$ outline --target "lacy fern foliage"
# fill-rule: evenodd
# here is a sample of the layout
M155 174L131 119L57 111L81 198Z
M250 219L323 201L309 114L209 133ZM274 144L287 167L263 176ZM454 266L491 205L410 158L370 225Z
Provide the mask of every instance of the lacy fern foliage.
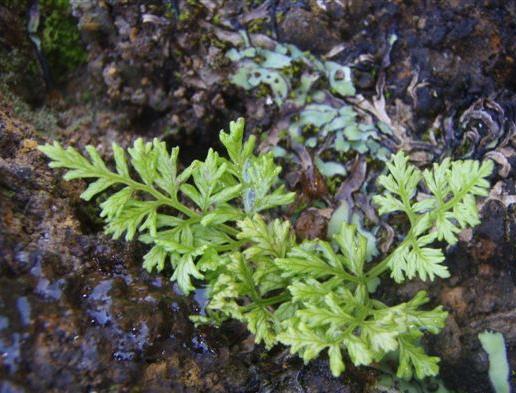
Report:
M392 278L397 282L403 281L406 277L410 279L417 275L423 280L433 280L435 276L446 278L450 274L443 264L444 258L443 250L430 246L435 240L443 240L452 245L457 242L457 234L463 229L477 225L479 221L475 197L488 195L489 183L485 178L492 173L493 161L486 161L481 165L474 160L452 162L447 158L440 164L434 164L433 168L422 172L408 163L408 158L401 152L393 157L392 162L387 164L390 173L379 178L379 184L385 188L386 195L378 195L373 198L378 206L381 214L400 211L406 215L411 225L411 229L403 241L388 260ZM418 185L421 181L430 195L419 201L414 200Z
M220 157L218 153L210 149L204 161L195 161L182 171L178 170L178 158L179 148L174 148L168 154L165 143L155 139L151 142L144 142L140 137L128 151L128 157L119 145L113 144L114 170L109 169L93 146L86 147L90 159L83 156L72 147L64 148L57 142L39 148L52 160L50 167L68 169L64 179L90 178L95 179L80 196L86 201L109 188L117 190L101 203L101 215L106 221L106 232L116 238L125 234L125 240L132 240L138 232L141 241L153 245L144 258L144 267L150 271L154 269L162 272L168 260L174 270L172 278L186 294L194 289L191 278L203 279L203 275L195 264L203 256L238 249L241 242L234 238L239 231L226 223L243 219L246 215L292 202L295 194L285 192L283 185L275 188L281 168L275 165L271 154L254 156L255 137L251 137L243 144L244 120L231 123L229 135L221 131L220 140L228 151L229 159ZM234 202L238 207L229 203Z
M389 353L395 352L399 359L398 377L406 379L437 375L439 358L426 354L419 343L423 333L437 334L444 325L447 313L439 306L430 310L423 308L430 300L422 290L411 300L391 306L373 298L380 276L387 270L397 282L417 277L423 280L449 276L442 250L434 245L436 239L454 245L458 232L479 222L475 198L487 194L489 184L486 178L494 168L492 162L456 161L445 160L422 172L411 164L403 153L396 153L378 184L386 190L373 198L381 214L403 212L407 217L409 229L388 254L374 264L367 262L367 240L354 225L344 224L330 241L317 240L297 242L289 221L278 219L268 220L259 213L293 202L295 196L279 184L278 175L282 169L275 164L271 154L254 155L255 137L243 141L244 121L231 122L229 133L221 132L220 139L227 152L227 158L210 149L204 161L195 161L182 171L178 167L178 147L168 152L164 142L138 139L126 154L117 144L113 145L114 169L110 169L92 146L86 147L88 159L72 148L64 148L57 143L39 147L51 160L51 167L68 169L64 179L88 178L93 180L81 196L87 200L102 193L101 215L106 221L106 232L116 238L124 235L127 240L137 237L150 247L142 265L149 271L171 269L173 279L186 294L195 289L195 282L207 287L208 299L205 315L192 317L198 323L219 324L230 318L244 322L257 341L269 348L279 343L286 345L307 362L326 351L332 372L336 377L344 371L346 358L356 365L366 365L380 361Z

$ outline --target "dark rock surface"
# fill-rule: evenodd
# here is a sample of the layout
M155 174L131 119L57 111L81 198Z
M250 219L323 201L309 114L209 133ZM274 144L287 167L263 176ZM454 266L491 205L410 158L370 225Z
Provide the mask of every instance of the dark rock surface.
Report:
M192 146L201 141L207 145L215 143L212 130L218 130L235 117L244 115L251 126L269 129L277 119L277 107L267 104L254 92L244 92L228 83L233 67L225 55L227 50L242 42L237 30L248 29L256 42L265 41L264 33L282 42L291 42L321 55L337 48L330 56L331 60L351 65L355 84L367 99L375 95L378 74L385 74L386 111L393 120L402 122L411 137L419 140L429 128L451 128L460 134L459 115L480 98L499 98L514 107L515 54L516 12L513 2L476 0L411 2L396 2L384 0L356 1L286 1L224 2L151 1L128 0L103 2L87 1L70 1L88 52L88 64L83 74L88 77L87 89L99 107L109 106L121 114L120 127L151 135L168 135L170 139ZM35 86L26 80L19 88L31 89ZM388 54L388 40L394 37L396 41Z
M195 300L178 295L166 277L147 274L141 267L143 252L137 244L110 240L104 237L90 220L94 210L80 202L79 195L83 184L63 182L47 166L46 160L36 147L41 140L30 126L14 118L9 110L0 108L0 354L0 392L77 392L81 391L152 392L355 392L361 389L356 381L348 385L341 380L332 378L326 361L318 361L303 369L298 361L280 353L265 356L262 349L254 346L240 326L231 324L219 330L195 330L188 316L199 311Z
M440 335L431 338L427 344L428 349L441 357L440 374L450 389L474 393L490 392L490 385L487 373L489 363L478 339L478 334L487 330L502 333L506 342L510 364L516 365L516 270L514 265L516 237L514 212L516 205L513 203L507 206L496 197L487 201L481 212L483 222L471 232L470 238L461 240L456 247L448 250L447 263L450 268L451 278L428 284L420 282L412 282L403 286L394 296L403 298L413 296L417 290L427 289L436 304L442 304L449 313L446 327ZM515 194L509 181L507 192Z
M410 283L393 295L399 300L426 286L436 304L443 303L451 315L445 332L426 343L430 351L442 357L442 375L447 385L473 393L488 393L487 361L476 334L488 328L504 333L514 370L516 347L514 245L515 237L514 123L516 119L515 70L516 7L512 1L453 0L447 1L229 1L70 1L90 57L87 65L68 85L65 94L89 93L93 98L81 108L58 102L60 130L47 130L64 142L81 148L91 142L105 154L112 139L125 145L137 135L158 136L183 148L188 160L200 155L215 142L216 132L237 116L246 116L251 129L269 130L279 118L278 109L253 92L240 91L227 81L233 67L223 54L240 40L238 29L251 29L255 39L267 41L262 34L323 54L342 44L330 59L352 66L355 86L368 100L377 94L378 75L385 75L385 111L415 139L424 139L433 128L435 152L425 151L424 164L445 154L478 158L489 156L498 162L495 191L483 210L482 224L447 254L453 277L428 286ZM194 300L177 295L166 278L147 274L141 269L142 246L109 240L103 236L94 206L78 199L84 184L63 182L57 172L48 169L36 146L44 137L16 118L10 109L0 104L0 354L0 392L105 391L198 392L362 392L374 374L349 367L342 379L333 379L324 360L304 366L278 349L270 354L254 346L241 326L232 323L217 331L195 329L187 317L199 308ZM44 82L27 35L24 13L0 7L0 69L14 93L33 104L45 98ZM304 234L317 218L316 235L324 232L327 217L306 210L297 230ZM394 34L397 40L388 54L388 41Z
M478 333L488 330L502 333L507 345L510 364L516 364L516 273L514 262L516 258L514 245L516 244L515 219L515 203L506 206L498 200L492 199L487 202L482 211L483 221L475 230L471 241L462 243L449 257L452 278L439 287L439 301L452 311L448 326L435 344L444 358L442 375L454 389L459 388L472 393L484 391L488 383L486 372L488 368L487 359L477 339ZM461 346L452 345L458 340Z

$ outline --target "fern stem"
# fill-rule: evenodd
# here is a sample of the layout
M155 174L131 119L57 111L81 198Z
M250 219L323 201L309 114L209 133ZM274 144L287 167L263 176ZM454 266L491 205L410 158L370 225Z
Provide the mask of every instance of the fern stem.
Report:
M164 205L167 205L184 214L191 218L197 218L201 216L176 199L171 198L166 196L157 190L152 187L127 178L119 175L114 174L110 172L111 176L115 178L118 183L122 183L133 189L145 192L151 195L158 201Z
M346 271L335 268L331 269L333 274L344 279L345 280L352 282L358 285L362 283L364 283L363 282L360 277L357 277L353 275L346 272Z
M283 303L288 301L291 299L291 295L288 293L283 293L285 294L278 295L273 297L260 300L259 303L262 306L268 306L273 305L279 303Z
M393 252L381 262L376 265L372 268L369 271L366 275L366 278L368 282L384 273L386 271L394 253L394 250ZM401 247L407 243L408 243L408 238L406 238L397 248Z
M116 174L109 172L110 176L116 179L116 182L124 184L133 189L145 192L153 196L161 204L169 206L191 218L201 218L200 214L194 211L176 199L168 197L152 187ZM235 237L239 231L226 224L220 224L219 227L229 235Z
M219 227L225 232L229 235L236 237L236 236L239 232L238 230L226 224L219 224Z
M233 251L238 249L246 243L245 241L239 240L234 240L232 243L220 246L215 247L218 253L219 252ZM234 229L230 227L228 227L231 229Z

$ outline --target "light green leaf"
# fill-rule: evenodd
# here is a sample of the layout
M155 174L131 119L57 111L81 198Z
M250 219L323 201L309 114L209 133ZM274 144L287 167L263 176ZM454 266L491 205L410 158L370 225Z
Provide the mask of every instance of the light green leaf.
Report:
M356 275L361 275L362 273L367 254L367 241L366 237L357 232L357 226L350 224L342 223L340 231L334 235L334 238L338 244L341 252L344 257L344 262L348 268Z
M263 342L266 348L270 349L276 342L276 337L274 317L270 312L263 308L259 307L256 307L251 310L243 314L241 318L245 321L250 332L255 335L255 339L257 343Z
M81 195L81 198L87 201L88 201L94 196L97 194L102 192L114 184L114 182L110 179L100 178L94 182L90 183L86 189Z
M290 346L293 353L299 353L304 360L305 364L319 355L319 353L328 347L328 342L324 335L319 335L312 329L301 323L291 324L286 329L277 335L278 341L286 345Z
M101 210L100 216L105 217L108 221L113 219L119 215L129 201L131 200L133 191L130 187L126 187L112 195L100 204Z
M152 143L149 142L145 143L142 138L138 138L134 143L133 147L128 149L129 154L131 157L131 163L145 184L150 185L153 183L157 176L156 163L156 157L154 152L152 149Z
M232 206L228 204L220 204L214 209L209 212L202 218L201 223L203 226L207 227L218 224L222 224L229 221L238 221L244 217L242 210Z
M334 62L329 61L324 63L325 68L326 68L329 81L332 88L334 90L340 95L344 97L347 96L352 96L356 94L356 92L351 79L351 71L349 67L343 66L339 64Z
M344 176L347 172L343 164L337 162L327 161L329 162L324 162L318 158L316 158L315 161L317 168L323 176L328 177L332 177L338 175Z
M506 352L504 339L501 333L495 333L486 331L479 334L478 337L481 343L482 347L487 353L489 357L489 378L496 393L510 393L510 369Z
M180 289L186 294L188 294L196 288L192 285L191 278L193 277L198 279L202 279L203 277L202 273L197 269L194 263L192 254L186 254L181 257L172 259L172 262L174 266L174 272L171 278L171 281L176 281Z
M354 365L367 365L371 363L374 359L374 355L372 351L368 347L361 339L353 335L349 335L343 339L343 343L346 347L350 358Z
M158 272L160 272L165 268L165 260L168 254L166 250L161 246L155 245L157 246L152 247L150 251L144 256L144 260L143 267L150 273L155 267Z
M337 377L345 370L345 366L342 357L341 351L339 346L334 345L329 348L328 352L330 363L330 367L333 377Z
M128 178L129 176L129 171L126 160L124 151L118 144L114 143L112 145L113 154L115 161L117 173L124 177Z
M431 356L426 355L422 348L415 343L421 335L420 333L413 333L399 336L399 366L397 372L397 377L405 379L410 379L415 375L419 380L429 376L433 376L437 375L439 368L438 369L439 357Z

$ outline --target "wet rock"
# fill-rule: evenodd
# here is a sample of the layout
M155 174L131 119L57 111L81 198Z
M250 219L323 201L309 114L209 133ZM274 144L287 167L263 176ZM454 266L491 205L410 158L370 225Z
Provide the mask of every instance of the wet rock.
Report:
M391 64L387 70L387 85L395 97L407 101L409 95L417 99L415 123L409 123L412 130L421 133L428 129L439 113L464 109L474 100L482 96L487 96L503 86L511 86L510 70L514 69L512 57L509 53L514 53L514 43L509 37L514 34L514 26L507 22L511 19L510 9L502 3L492 7L485 7L479 2L463 2L451 3L443 6L436 1L424 3L405 3L397 5L397 13L390 12L390 2L368 2L370 12L365 17L369 23L363 32L350 37L351 45L361 45L371 37L378 37L372 43L374 49L367 52L381 56L378 52L382 50L381 42L391 34L396 34L397 40L393 47ZM416 94L410 91L408 82L415 77L419 86ZM505 64L505 73L501 71L498 61ZM493 74L493 69L500 70Z
M95 219L96 207L78 200L83 183L63 183L34 147L39 140L31 128L3 111L0 116L0 329L0 391L60 391L78 386L97 391L245 391L364 391L363 387L331 378L324 360L303 367L298 359L263 352L241 327L227 326L218 331L194 329L187 316L199 306L175 294L165 278L147 275L141 268L142 248L108 240L100 234L102 224ZM401 119L410 136L425 138L433 124L443 154L481 158L505 142L504 150L512 148L508 130L514 122L515 44L514 8L510 2L454 1L400 2L372 1L280 1L277 10L280 41L288 41L321 54L339 43L344 47L332 60L352 65L356 84L367 99L376 94L377 74L385 74L386 114ZM227 1L221 8L213 2L178 2L179 10L169 7L177 2L108 1L71 1L89 52L88 81L77 90L95 91L95 107L111 107L121 118L97 110L92 118L62 136L80 148L92 142L105 154L108 140L133 139L135 130L164 138L172 144L181 144L188 160L198 157L216 138L215 131L225 126L228 120L245 114L249 124L266 131L276 122L279 113L262 99L233 87L227 81L232 70L224 54L231 44L215 39L214 26L220 27L225 35L238 36L237 30L247 26L238 13L255 11L254 7ZM488 202L483 212L483 223L463 242L447 252L452 278L431 284L411 283L397 292L403 299L418 289L429 289L436 304L442 300L452 315L443 334L429 340L429 350L442 356L442 375L449 386L480 393L488 392L487 361L476 335L485 328L503 332L514 365L515 344L514 289L515 204ZM14 56L18 43L24 48L24 25L17 22L0 24L0 51ZM505 165L504 201L514 194L515 155L509 153L497 159L497 170ZM309 198L325 196L327 191L316 175L296 180ZM40 78L35 84L23 80L24 91L39 96ZM384 61L389 37L397 36L388 61ZM372 67L360 68L364 56ZM125 138L115 131L126 129ZM472 149L463 144L473 140ZM17 79L29 74L15 73Z
M514 230L510 224L514 221L509 206L505 206L496 200L487 200L481 211L481 224L473 230L471 236L459 242L457 246L449 248L446 253L446 263L449 267L451 276L445 280L437 280L431 283L413 280L395 289L384 286L392 301L411 298L417 291L426 290L432 299L432 307L442 304L449 314L444 329L439 335L426 337L427 351L440 357L440 375L448 388L454 390L462 390L474 393L482 393L491 391L488 374L489 364L488 359L478 340L478 334L486 330L502 333L506 343L510 366L516 364L515 352L516 348L516 312L516 280L514 280ZM488 240L490 249L479 252L479 243L484 245Z
M280 32L281 40L295 45L303 50L308 50L319 54L328 51L338 43L338 39L334 32L329 27L327 23L320 17L318 17L311 12L296 7L288 11L283 21L280 26Z
M312 1L279 1L269 6L237 3L191 2L154 2L143 5L136 0L101 3L90 1L71 1L89 52L89 72L92 78L89 87L108 94L104 102L123 115L130 127L154 135L168 134L175 141L181 140L189 146L189 139L202 140L237 116L245 115L250 126L266 130L273 126L279 115L274 108L264 106L254 93L239 91L228 82L234 69L224 55L229 48L237 44L238 30L248 28L275 37L276 31L280 42L289 42L322 55L339 44L343 47L330 60L353 66L355 84L365 96L374 95L378 76L382 70L386 77L384 93L387 113L393 118L400 117L410 136L416 139L427 139L430 127L445 128L444 122L452 119L451 128L459 133L461 126L456 115L463 112L478 98L489 96L514 84L514 25L512 21L514 11L505 1L488 6L479 1L442 3L437 1L419 2L366 1L358 2ZM389 39L397 37L389 56L390 60L384 62ZM364 58L377 63L371 70L363 71ZM400 102L411 106L407 116L401 113ZM454 148L464 142L459 139L446 144ZM185 133L189 138L177 138Z
M304 391L312 393L322 393L326 391L329 391L337 393L351 393L352 391L350 387L337 380L329 386L325 385L323 381L329 376L329 370L327 362L315 362L315 366L298 376L300 384L303 388Z
M216 130L238 115L228 116L232 108L219 103L225 103L228 68L220 70L227 62L215 36L202 22L208 11L203 5L190 2L181 2L179 16L169 2L156 2L145 4L135 0L120 2L110 2L109 6L102 3L85 1L71 1L73 12L79 21L79 28L88 46L91 83L96 90L107 93L104 98L106 104L124 114L132 127L156 135L181 133L202 139L202 133Z
M462 317L466 311L468 307L464 300L464 287L456 287L452 288L446 290L442 292L441 299L442 304L447 307L454 310L454 313Z
M441 113L444 108L442 100L439 93L435 89L427 87L423 87L416 90L415 103L415 110L417 115L425 117L436 116Z
M21 122L12 120L3 110L0 114L2 141L10 141L0 145L0 168L3 175L0 184L0 242L2 246L0 254L0 353L0 377L13 385L20 384L32 391L52 391L87 385L99 387L117 384L129 386L140 368L146 351L152 346L170 338L171 329L180 328L185 335L192 334L186 312L174 313L166 306L174 295L169 286L154 286L149 275L144 275L139 264L141 252L95 234L83 235L71 201L77 200L77 191L73 188L62 188L59 182L54 181L41 154L33 147L27 151L23 141L35 137L32 129ZM7 383L3 389L11 389Z
M457 281L460 285L446 289L446 282L436 283L431 291L435 295L440 294L442 303L451 314L444 332L435 338L433 346L442 357L441 374L449 387L455 389L463 389L473 393L489 392L488 360L478 341L478 334L486 329L502 333L508 348L509 360L510 364L516 364L515 352L516 346L516 313L516 284L511 275L514 268L514 232L508 224L512 221L509 210L497 201L488 201L482 211L482 224L474 230L473 238L467 243L462 243L447 258L452 277L460 277ZM478 251L478 241L485 245L486 239L494 239L485 254Z
M188 317L200 309L193 299L179 296L167 278L148 274L140 267L144 251L139 245L110 240L96 230L83 231L77 207L82 182L61 182L58 173L47 168L46 160L30 141L41 141L31 127L13 118L11 114L0 108L0 379L0 392L48 392L88 390L127 392L137 390L147 392L242 392L267 391L268 386L280 386L286 379L280 375L268 373L270 369L290 369L286 358L270 356L257 345L247 346L253 339L240 324L232 323L219 330L208 328L196 330ZM322 366L311 365L300 368L297 360L295 370L304 370L303 384L311 387L308 391L351 391L342 382L329 374L327 362ZM197 295L202 310L202 292Z

